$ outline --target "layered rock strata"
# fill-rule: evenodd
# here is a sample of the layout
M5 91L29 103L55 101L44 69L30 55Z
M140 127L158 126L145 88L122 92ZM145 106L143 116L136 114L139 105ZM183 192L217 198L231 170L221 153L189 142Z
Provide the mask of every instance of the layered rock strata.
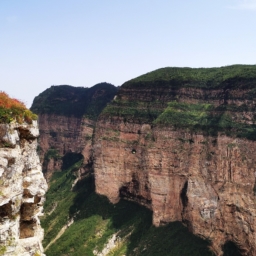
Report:
M76 158L79 157L84 157L84 165L79 171L82 176L86 174L91 169L92 161L92 156L91 151L93 132L96 120L98 116L107 103L113 99L117 91L116 87L107 83L101 83L89 88L68 86L68 85L53 86L40 94L35 98L31 109L39 116L39 127L40 131L39 152L45 176L48 180L55 170L60 170L66 162L72 161L72 157Z
M49 179L54 171L61 170L63 163L63 156L69 153L73 153L80 154L84 157L84 161L85 165L82 172L86 172L86 165L90 165L91 161L91 152L92 138L95 121L86 118L71 116L72 117L53 114L39 114L40 139L39 141L41 160L43 162L43 166L46 178ZM52 152L54 154L48 154Z
M37 138L39 134L38 126L36 121L32 121L32 124L23 123L23 124L14 123L8 124L0 124L0 254L3 255L33 256L38 255L44 255L42 246L43 234L43 230L40 225L39 217L42 215L44 198L45 193L47 189L47 185L43 175L39 158L37 154Z
M123 85L114 101L103 111L97 123L94 141L94 164L96 188L96 192L107 196L115 204L121 197L135 201L147 207L153 211L153 222L156 226L173 221L181 221L188 226L193 233L211 241L212 249L216 255L222 255L225 243L230 241L234 243L243 255L256 255L256 212L255 189L256 165L254 157L256 150L255 133L255 107L254 87L256 83L256 78L246 79L243 74L248 70L242 66L242 71L237 71L233 77L228 68L222 68L217 75L221 76L221 81L213 82L212 77L205 82L205 87L200 85L200 81L192 83L183 78L183 70L178 70L180 81L174 78L151 80L152 74L128 82ZM164 74L169 74L167 69ZM193 69L191 75L195 75Z

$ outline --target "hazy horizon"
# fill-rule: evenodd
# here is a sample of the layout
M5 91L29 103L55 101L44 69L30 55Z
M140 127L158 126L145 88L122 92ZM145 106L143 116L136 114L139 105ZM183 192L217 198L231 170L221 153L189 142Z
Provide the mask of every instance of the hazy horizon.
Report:
M69 84L67 85L89 87L101 82L107 82L118 86L131 79L151 71L164 67L217 67L238 64L256 64L256 36L253 30L256 19L256 0L195 1L191 2L180 1L148 0L118 2L113 0L107 1L59 0L35 2L31 0L22 1L10 0L0 2L0 30L2 37L0 43L0 61L1 65L0 78L1 85L0 90L6 91L10 96L20 99L30 106L34 97L52 85Z

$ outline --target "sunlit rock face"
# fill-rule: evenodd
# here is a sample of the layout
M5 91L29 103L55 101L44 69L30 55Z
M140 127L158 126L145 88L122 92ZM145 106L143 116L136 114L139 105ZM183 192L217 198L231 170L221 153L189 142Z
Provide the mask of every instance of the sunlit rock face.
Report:
M144 205L153 211L153 223L157 226L173 221L182 221L194 233L211 241L211 247L216 255L223 255L223 249L226 243L232 242L238 247L242 255L256 255L256 211L255 188L256 164L255 156L256 152L254 107L256 100L254 89L256 82L255 78L247 79L237 73L235 77L227 73L229 78L212 86L213 82L209 79L203 87L193 80L184 80L180 69L180 76L169 80L150 80L154 74L129 81L122 86L115 99L101 114L96 125L93 148L96 192L105 195L114 203L118 202L121 197ZM221 77L226 72L223 67Z
M0 255L32 256L37 255L43 255L42 241L44 232L40 225L39 217L42 215L43 209L44 196L47 189L47 185L43 175L39 158L37 154L37 140L39 133L37 122L33 120L32 124L20 124L14 123L8 124L0 124Z
M89 88L81 87L75 87L67 85L52 86L40 94L35 98L31 108L34 113L38 114L39 118L40 139L39 142L39 153L43 167L44 176L49 180L55 170L60 170L67 161L73 157L83 157L84 161L84 165L79 170L81 176L86 175L91 168L92 162L92 151L91 153L93 132L97 118L102 110L114 97L118 88L111 84L105 83L101 83Z

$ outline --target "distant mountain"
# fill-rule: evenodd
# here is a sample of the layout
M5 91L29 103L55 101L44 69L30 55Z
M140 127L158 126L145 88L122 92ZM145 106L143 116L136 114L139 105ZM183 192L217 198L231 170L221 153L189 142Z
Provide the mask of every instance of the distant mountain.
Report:
M38 149L46 178L49 178L55 170L61 169L63 164L65 165L73 159L84 158L84 169L81 169L83 173L87 172L92 160L91 151L92 139L95 123L98 116L106 106L114 97L118 89L114 85L107 83L101 83L89 88L79 87L75 87L67 85L52 86L41 93L34 99L31 110L37 114L39 118L40 139Z
M65 116L71 116L80 117L84 116L93 120L95 120L101 112L108 102L112 100L118 89L114 85L107 83L99 83L90 88L80 87L75 87L67 85L52 86L43 92L38 95L34 100L31 109L33 112L39 115L42 114L53 114Z

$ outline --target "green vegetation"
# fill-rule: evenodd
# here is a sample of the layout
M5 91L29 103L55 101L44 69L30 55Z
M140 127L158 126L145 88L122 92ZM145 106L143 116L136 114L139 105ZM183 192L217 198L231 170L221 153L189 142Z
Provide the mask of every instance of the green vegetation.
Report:
M108 102L112 100L117 91L116 87L110 84L106 83L100 83L90 88L78 87L73 87L68 85L52 86L40 94L35 98L31 108L32 111L38 114L54 114L68 116L73 116L80 117L85 116L91 119L96 119Z
M120 118L125 122L142 124L146 123L156 126L170 126L176 129L183 129L193 132L200 132L206 135L216 136L220 133L228 136L246 138L250 140L256 140L256 108L254 102L256 95L256 65L235 65L217 68L162 68L138 77L123 84L116 98L101 112L101 118L109 118L116 117ZM200 89L200 91L188 89L193 87ZM182 103L185 102L191 102L190 97L196 103Z
M26 108L25 104L18 100L17 99L11 98L5 93L0 91L0 123L9 123L13 121L15 121L19 123L26 122L30 124L32 123L32 120L37 120L37 115L33 114L31 111Z
M172 101L165 105L160 101L147 102L129 101L115 100L103 110L101 116L109 117L114 116L123 118L124 122L148 123L157 126L171 126L175 128L187 129L192 132L202 132L206 135L217 136L218 133L226 134L228 136L246 138L252 140L256 140L256 116L254 117L253 124L246 123L243 119L244 112L254 112L254 106L249 107L244 104L239 106L232 104L223 104L216 107L208 103L200 103L196 104L174 101ZM235 118L233 113L240 113L240 120Z
M219 131L229 136L240 137L244 137L251 140L256 140L256 125L252 124L240 123L233 120L231 115L229 111L224 112L225 108L223 107L221 112L219 107L215 108L210 104L195 104L183 103L174 101L169 103L167 108L164 111L154 122L155 125L171 125L176 128L183 128L188 129L193 132L203 131L205 133L209 135L215 136ZM229 108L230 111L230 105Z
M0 245L0 255L5 255L7 249L5 245Z
M52 148L50 148L46 153L44 157L45 162L46 161L49 161L51 159L57 160L61 158L61 157L56 149Z
M93 176L89 176L78 182L72 191L72 183L75 179L74 172L82 163L82 159L62 172L55 172L50 182L50 188L46 196L45 211L45 215L42 221L42 225L45 230L44 246L47 246L57 235L67 222L73 218L74 222L71 226L67 228L63 235L45 251L48 256L62 255L75 256L85 255L90 256L94 256L93 250L102 251L109 238L116 233L121 239L120 244L107 255L120 256L124 254L128 256L153 256L157 255L161 256L196 255L212 255L208 248L209 243L195 236L187 230L188 229L178 222L173 223L157 228L152 225L152 214L149 210L134 203L122 200L116 205L111 204L106 197L98 195L94 192L95 190Z
M124 121L135 121L143 123L148 122L152 122L162 112L162 103L158 102L148 102L130 101L126 101L114 100L111 104L107 105L107 107L103 110L101 115L108 116L116 116L124 118Z
M144 86L145 83L152 86L163 85L174 87L187 87L210 88L221 88L227 86L236 88L238 85L239 87L254 88L255 86L256 72L256 65L233 65L231 66L226 66L218 68L192 68L184 67L186 68L170 67L162 68L148 73L126 82L123 86L127 88L135 86Z
M195 104L181 103L174 101L169 103L167 108L164 111L154 122L156 125L157 123L164 124L172 124L173 126L182 127L206 126L208 126L211 121L210 112L213 108L214 107L210 104Z

